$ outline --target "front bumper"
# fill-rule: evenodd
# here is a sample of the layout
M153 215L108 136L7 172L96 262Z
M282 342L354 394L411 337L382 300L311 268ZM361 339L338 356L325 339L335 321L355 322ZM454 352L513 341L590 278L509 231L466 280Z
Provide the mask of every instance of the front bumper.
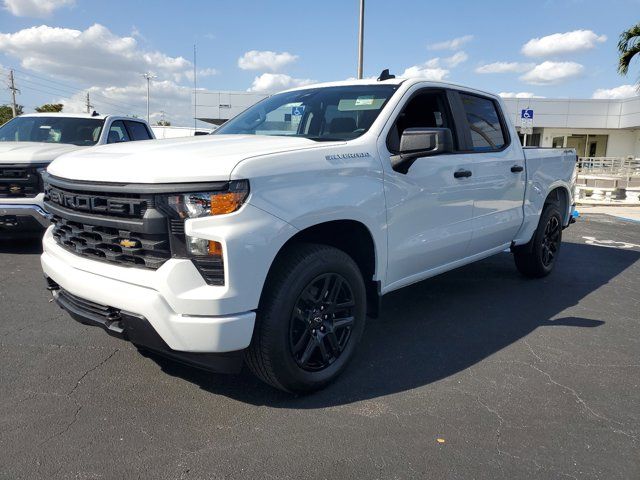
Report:
M38 204L0 204L0 233L5 234L30 233L40 233L50 225L50 217Z
M48 278L48 289L52 291L53 298L60 307L69 313L71 317L81 323L103 328L111 335L130 341L135 345L180 362L218 373L239 373L243 362L242 351L236 351L220 353L197 353L176 351L170 348L143 316L90 302L75 296L60 288L55 282Z
M208 353L234 352L246 348L250 343L255 320L255 312L251 311L223 315L217 314L215 296L225 294L224 287L208 287L191 262L187 260L171 259L156 271L108 265L82 258L70 253L58 246L48 230L44 235L41 262L44 274L64 291L83 300L124 312L131 316L144 318L170 350L175 352Z

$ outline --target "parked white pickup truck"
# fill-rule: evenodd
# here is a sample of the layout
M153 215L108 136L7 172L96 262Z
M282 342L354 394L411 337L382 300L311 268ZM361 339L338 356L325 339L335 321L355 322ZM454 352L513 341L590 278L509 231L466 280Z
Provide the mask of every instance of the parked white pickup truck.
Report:
M572 220L572 188L576 158L574 150L523 149L498 96L463 87L414 79L397 79L388 77L308 86L270 96L223 125L212 136L110 146L64 155L49 166L46 175L46 206L55 223L45 232L42 265L55 301L79 321L99 326L140 346L213 371L237 372L244 361L258 377L279 389L296 392L319 389L333 380L352 358L369 314L375 316L381 296L405 286L511 248L517 268L528 277L541 277L551 272L559 253L562 231Z
M134 140L154 139L153 133L147 122L133 118L92 114L42 113L20 115L0 127L0 238L9 237L39 236L50 223L47 215L43 208L43 186L40 174L50 162L62 154L92 146Z

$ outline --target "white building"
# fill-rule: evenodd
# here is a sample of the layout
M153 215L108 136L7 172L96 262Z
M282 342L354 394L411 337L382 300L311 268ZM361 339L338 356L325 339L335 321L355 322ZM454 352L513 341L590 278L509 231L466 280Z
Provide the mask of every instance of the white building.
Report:
M612 99L608 100L592 99L556 99L536 98L526 99L508 98L504 99L510 116L518 129L521 125L520 114L523 109L530 109L534 110L533 135L528 135L527 146L558 147L574 147L580 157L640 157L640 96L626 99Z
M520 112L524 109L534 110L533 134L527 136L527 146L558 147L575 147L580 157L640 157L640 96L626 99L609 100L583 99L505 98L508 114L519 130L520 126ZM268 95L265 94L227 91L199 91L197 97L197 116L199 120L217 125L221 124Z

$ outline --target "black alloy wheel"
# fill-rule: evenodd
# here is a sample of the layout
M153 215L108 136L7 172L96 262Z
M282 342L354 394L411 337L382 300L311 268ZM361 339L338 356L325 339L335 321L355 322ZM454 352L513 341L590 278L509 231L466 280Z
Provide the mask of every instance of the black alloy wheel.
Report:
M354 321L353 311L355 306L354 296L351 286L342 276L336 273L327 273L317 277L303 289L296 302L291 316L289 338L291 351L294 358L299 367L308 371L318 371L326 368L335 362L344 350L351 337L351 331Z

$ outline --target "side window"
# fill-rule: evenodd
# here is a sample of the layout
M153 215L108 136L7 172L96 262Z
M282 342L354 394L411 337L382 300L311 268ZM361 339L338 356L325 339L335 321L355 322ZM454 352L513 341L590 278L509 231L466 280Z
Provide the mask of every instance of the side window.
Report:
M147 140L151 139L151 136L148 131L146 125L142 123L133 121L126 121L126 126L131 136L134 141Z
M472 148L477 152L498 150L505 146L505 140L506 136L503 131L496 105L493 100L472 95L460 93L460 97L471 132Z
M387 147L391 153L395 153L399 152L400 140L404 131L408 128L447 128L451 129L454 139L455 146L455 133L449 112L447 100L445 93L431 90L417 93L408 101L399 115L390 131L387 141Z
M125 127L124 122L119 120L114 122L113 122L109 130L107 143L109 144L130 141L130 138Z

